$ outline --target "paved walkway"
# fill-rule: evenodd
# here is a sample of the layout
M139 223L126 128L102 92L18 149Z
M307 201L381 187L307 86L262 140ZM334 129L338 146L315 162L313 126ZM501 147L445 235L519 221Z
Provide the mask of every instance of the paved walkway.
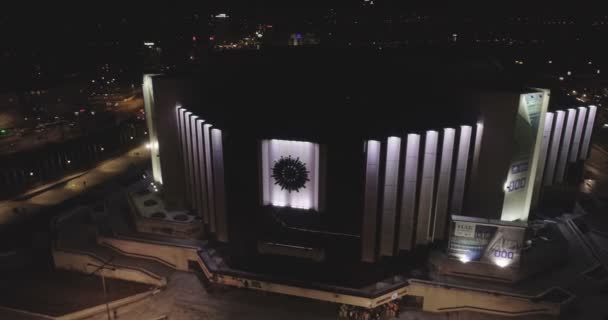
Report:
M147 292L153 288L149 285L114 279L106 278L107 299L104 295L103 286L100 277L73 272L57 270L52 271L44 270L13 271L9 274L3 274L0 280L0 306L20 310L26 310L33 313L54 316L59 316L95 306L101 305L108 301L113 301L121 299L137 294ZM12 312L4 310L0 312L0 319L7 320L14 320L12 316L7 316ZM32 317L35 319L40 317Z
M64 183L57 184L45 191L33 195L22 200L12 200L0 202L0 225L13 223L37 213L43 208L53 206L59 204L84 192L90 188L97 186L128 171L131 167L145 164L149 159L149 152L144 146L133 149L118 157L106 161L80 175L77 175L72 179ZM30 194L35 191L31 190L25 193ZM17 207L18 212L14 211ZM41 189L38 186L36 190Z
M213 291L203 287L194 274L182 272L175 272L171 277L167 288L140 306L123 315L120 315L120 319L153 319L165 315L172 320L245 319L251 320L258 319L284 319L293 320L326 319L336 320L338 305L316 301L286 296L266 294L251 290L228 288L219 288Z

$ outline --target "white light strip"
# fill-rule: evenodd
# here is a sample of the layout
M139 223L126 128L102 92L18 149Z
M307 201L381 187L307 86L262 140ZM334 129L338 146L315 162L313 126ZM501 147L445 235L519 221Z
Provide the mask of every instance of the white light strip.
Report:
M185 113L188 111L182 107L178 108L179 120L180 139L181 145L182 156L185 179L189 176L188 165L188 157L187 140L186 135L187 137L186 124L186 117ZM186 199L190 199L191 193L190 184L186 180L185 182Z
M420 139L420 135L416 134L408 134L407 140L403 188L402 196L401 215L399 233L399 249L406 250L411 250L413 247L414 224L416 213L415 213L417 190L418 166L419 161Z
M228 231L226 211L225 185L224 180L224 166L223 151L222 132L218 129L211 129L211 136L214 179L215 208L216 222L216 232L217 240L221 242L228 242Z
M435 217L432 234L432 240L441 240L444 238L447 221L448 209L448 205L450 186L452 163L455 139L455 129L449 128L445 128L443 132L443 138L441 160L440 165L435 206Z
M203 127L205 153L205 157L207 180L208 201L209 219L209 229L212 233L216 231L216 211L213 178L214 180L213 171L213 161L212 157L211 136L211 124L204 124Z
M484 127L483 123L479 122L476 125L475 140L474 151L472 165L470 181L476 181L478 173L478 167L481 148L483 136Z
M572 146L570 151L569 162L573 163L577 161L579 157L579 153L581 144L581 140L583 132L586 119L587 112L587 108L583 107L579 107L577 114L576 125L572 142Z
M586 123L584 136L583 143L581 150L580 159L585 161L589 155L589 150L594 123L596 117L597 107L593 105L590 105Z
M364 208L362 238L362 261L367 262L374 262L376 258L375 248L376 246L376 218L378 207L378 190L379 178L380 156L380 141L370 140L366 144L367 149L366 160L366 172L365 187Z
M192 154L191 131L192 133L191 122L192 112L186 111L184 119L186 129L184 139L185 137L186 149L186 156L187 166L186 173L187 171L186 179L189 186L190 193L188 199L188 201L191 207L194 207L195 205L192 200L195 192L194 185L192 181L193 171L192 158Z
M392 256L394 251L395 224L396 216L396 212L399 171L401 140L399 137L389 137L387 140L387 146L385 166L385 172L383 200L381 226L382 230L380 237L380 254L384 256Z
M198 160L198 153L197 130L197 126L198 116L193 115L190 120L191 121L190 126L191 129L190 136L192 155L191 164L192 162L192 171L191 180L193 185L192 204L195 209L200 210L202 204L201 204L199 200L199 196L201 192L199 183Z
M545 166L547 162L548 157L549 143L551 139L551 134L553 126L554 114L551 112L546 112L543 128L542 138L540 150L539 154L538 167L536 171L536 177L534 181L533 197L532 202L532 206L535 206L538 201L540 193L540 189L542 185Z
M469 158L472 129L470 126L460 126L460 135L458 147L457 163L455 168L454 183L452 195L452 200L450 208L450 214L462 214L465 188L466 176Z
M568 109L567 120L562 141L562 145L560 151L555 178L555 183L562 183L565 177L565 170L572 138L574 124L576 116L576 109Z
M269 161L270 145L270 140L261 140L261 175L260 177L262 185L262 201L263 205L271 205L270 194L269 189L270 191L270 179L266 178L271 176L270 169Z
M148 129L149 142L151 146L150 159L151 157L152 170L154 181L161 184L163 183L161 165L161 159L159 155L158 138L155 123L153 120L153 116L156 108L155 102L153 80L153 76L146 74L143 79L142 89L142 93L144 100L144 106L146 118L146 122Z
M197 156L198 160L198 166L200 188L200 192L199 196L201 205L200 209L204 223L208 224L209 222L208 197L206 168L205 157L204 134L203 135L205 121L200 119L197 122L197 139L198 147L197 145L198 152Z
M416 245L426 245L431 239L431 218L433 202L433 193L435 181L435 170L437 153L438 137L438 131L427 131L425 137L425 141L423 165L423 170L421 180L418 211L418 216L416 236Z
M545 173L544 172L543 186L549 186L553 184L559 151L561 144L561 137L562 135L565 116L565 112L560 110L556 112L555 121L551 140L551 144L550 149L548 153L548 161Z

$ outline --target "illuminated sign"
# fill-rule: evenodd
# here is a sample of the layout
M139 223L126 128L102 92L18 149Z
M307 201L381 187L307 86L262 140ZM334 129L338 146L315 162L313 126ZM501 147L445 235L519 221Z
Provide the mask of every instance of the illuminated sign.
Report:
M512 221L519 220L523 221L527 220L531 203L534 181L538 165L539 151L542 139L542 127L541 122L544 118L548 102L548 92L535 92L521 95L517 115L515 122L513 142L513 149L510 166L504 186L504 199L501 220Z
M501 267L515 267L519 266L523 244L525 237L526 224L499 221L484 219L459 216L452 216L452 223L448 251L449 258L458 260L464 263L473 262L492 264Z
M273 139L261 141L261 176L263 204L281 207L289 207L301 209L319 209L319 145L312 142L280 140Z

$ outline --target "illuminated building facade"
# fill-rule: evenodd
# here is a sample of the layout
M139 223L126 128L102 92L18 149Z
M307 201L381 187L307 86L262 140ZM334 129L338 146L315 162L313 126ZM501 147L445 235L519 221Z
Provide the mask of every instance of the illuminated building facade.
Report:
M146 75L144 84L154 178L163 185L165 201L171 206L190 209L201 217L208 237L261 253L279 254L323 260L327 257L346 255L363 262L373 262L382 257L393 257L453 236L450 216L456 215L513 222L515 229L523 226L543 186L562 181L569 164L587 158L596 107L592 106L547 113L550 91L534 88L490 90L473 90L460 87L450 89L437 96L434 89L422 84L409 83L410 92L418 92L408 103L413 109L391 107L399 93L387 93L387 84L371 86L370 93L341 93L342 87L328 90L327 85L337 80L331 75L315 84L309 81L311 74L304 74L296 81L279 67L266 81L249 82L244 73L256 74L253 69L237 65L234 70L207 76L184 76ZM513 232L519 244L523 243L523 233ZM293 91L317 94L299 95Z

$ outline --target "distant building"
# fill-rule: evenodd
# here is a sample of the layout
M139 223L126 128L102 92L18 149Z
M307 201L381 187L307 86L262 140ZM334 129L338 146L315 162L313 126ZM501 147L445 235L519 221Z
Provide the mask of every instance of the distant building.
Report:
M309 46L318 45L320 44L320 40L317 36L312 33L304 33L306 34L298 33L294 33L289 36L288 46Z

